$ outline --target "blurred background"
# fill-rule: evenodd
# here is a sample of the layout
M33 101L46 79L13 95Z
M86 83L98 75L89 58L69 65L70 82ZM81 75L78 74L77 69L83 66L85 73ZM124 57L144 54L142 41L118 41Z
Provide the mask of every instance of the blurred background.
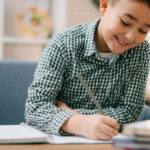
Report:
M45 46L48 42L52 36L69 28L76 25L93 21L100 17L99 6L99 0L0 0L0 59L9 59L33 61L38 61Z
M10 59L21 60L38 61L40 58L43 49L48 42L50 38L56 34L65 30L75 25L84 23L92 21L100 17L99 8L98 9L99 4L99 0L0 0L0 59Z

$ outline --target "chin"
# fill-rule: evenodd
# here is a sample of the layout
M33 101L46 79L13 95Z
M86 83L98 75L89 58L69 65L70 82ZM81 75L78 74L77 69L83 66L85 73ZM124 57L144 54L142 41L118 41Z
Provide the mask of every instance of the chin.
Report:
M125 46L127 47L122 47L114 45L110 45L109 47L110 51L116 54L122 54L123 53L129 49L129 47Z
M112 47L111 52L112 52L118 55L124 53L126 51L128 50L120 50L116 48L113 49Z

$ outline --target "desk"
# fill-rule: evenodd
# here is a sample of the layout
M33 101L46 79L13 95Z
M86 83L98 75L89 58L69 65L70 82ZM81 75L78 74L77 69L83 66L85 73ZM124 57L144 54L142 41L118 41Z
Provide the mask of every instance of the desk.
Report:
M59 145L43 144L36 144L32 145L28 144L29 145L0 145L0 150L122 150L124 149L119 149L115 148L110 144L77 144L73 145L75 144L65 145Z

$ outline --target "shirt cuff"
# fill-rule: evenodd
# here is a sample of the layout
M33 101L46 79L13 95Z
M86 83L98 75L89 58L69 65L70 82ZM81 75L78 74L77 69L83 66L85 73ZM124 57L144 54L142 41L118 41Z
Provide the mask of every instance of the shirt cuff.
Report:
M58 113L58 115L57 113L53 119L52 123L50 124L52 125L51 128L53 131L52 130L53 134L58 135L71 135L69 134L64 132L60 130L60 129L67 120L74 114L76 114L74 112L62 111Z

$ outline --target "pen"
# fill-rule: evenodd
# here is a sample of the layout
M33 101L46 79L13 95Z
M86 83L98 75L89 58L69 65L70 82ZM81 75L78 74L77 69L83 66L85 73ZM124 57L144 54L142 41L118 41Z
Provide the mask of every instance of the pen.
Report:
M96 99L94 95L87 85L84 79L83 78L79 72L77 75L77 76L84 87L93 101L99 110L103 115L105 115L100 105Z

